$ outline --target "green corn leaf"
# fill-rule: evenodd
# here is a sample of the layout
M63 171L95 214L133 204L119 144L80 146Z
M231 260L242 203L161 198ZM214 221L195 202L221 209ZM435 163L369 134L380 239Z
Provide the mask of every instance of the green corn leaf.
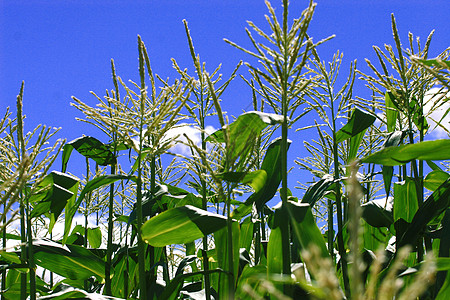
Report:
M395 130L398 113L397 107L395 103L395 96L389 91L388 90L385 94L386 115L387 123L387 128L388 132L392 132Z
M420 59L416 57L414 57L414 60L418 61L427 66L432 67L445 68L450 69L450 61L446 61L438 58L432 59L427 59L429 60L424 59Z
M66 206L65 223L65 227L63 241L63 245L66 241L67 237L70 230L73 217L87 194L102 186L108 185L119 180L130 180L134 181L136 180L134 176L118 175L103 175L105 176L100 176L88 181L78 197L76 201L68 202Z
M353 112L347 124L339 130L336 134L336 139L338 143L339 143L356 135L365 130L373 124L376 118L371 114L363 111L358 108L356 108Z
M217 177L229 182L246 184L252 187L255 192L259 192L264 186L267 178L267 174L265 170L258 170L250 172L228 172L222 173L217 175Z
M330 188L335 182L334 177L328 174L322 178L318 181L309 187L305 193L301 201L303 203L308 203L311 207L315 205L315 203L321 199L329 192L330 192Z
M418 208L418 204L416 186L415 181L411 178L407 177L404 181L394 183L394 201L393 212L394 222L400 219L402 219L410 224Z
M388 147L381 150L362 159L362 163L372 163L390 166L402 165L416 159L419 160L445 160L450 159L450 139L444 139L442 140L426 141L413 144L404 145L397 147Z
M218 230L226 226L227 218L218 214L213 213L188 205L184 206L178 207L165 211L145 222L141 228L143 240L154 247L163 247L172 244L184 244L193 241Z
M437 216L444 212L450 205L450 179L447 179L444 183L439 186L439 188L434 191L419 208L415 214L410 224L403 235L398 242L398 248L402 247L406 245L410 245L414 246L417 240L423 232L423 230L427 224Z
M73 150L74 149L78 151L82 155L88 158L92 159L98 164L104 166L114 164L116 163L116 158L108 145L104 144L96 138L89 136L83 136L65 144L63 148L62 159L62 172L66 171L68 161Z
M322 257L325 258L329 257L329 255L324 238L313 217L310 205L306 203L301 203L292 201L288 201L288 205L287 208L291 222L292 227L294 236L298 241L302 249L309 249L312 245L316 246L319 250Z
M449 174L439 169L437 170L433 170L432 172L428 173L424 180L424 187L432 191L434 191L443 183L447 180L450 176Z
M19 257L16 253L12 252L8 252L0 250L0 259L3 261L7 261L5 262L19 264L21 263L21 261Z
M30 203L36 203L31 213L31 217L36 217L46 213L50 213L50 218L49 231L51 232L57 219L65 207L73 202L77 195L79 183L79 179L68 174L55 171L50 172L37 187L37 191L30 198Z
M239 156L243 162L248 155L249 155L256 141L256 138L261 134L262 130L269 125L273 125L278 123L282 123L284 117L277 114L272 114L254 111L241 114L233 123L229 124L227 129L229 136L229 142L227 146L227 157L232 162L236 161ZM225 143L224 132L225 129L220 129L206 138L206 141L220 143Z
M374 227L385 227L389 228L394 221L393 216L393 203L394 201L392 197L388 197L387 199L385 198L373 200L368 202L361 205L362 211L362 218L370 225Z
M83 247L74 245L68 245L64 246L49 240L43 240L33 241L33 249L37 265L66 278L77 280L84 280L93 276L101 281L105 276L105 262L101 259Z
M101 229L98 227L94 228L88 228L87 235L88 241L91 248L98 248L101 246L102 240L102 236Z
M265 156L261 165L261 170L265 171L267 175L267 179L263 188L257 192L253 193L246 201L233 211L232 217L236 219L240 219L251 213L254 202L258 210L261 210L267 202L273 198L281 182L282 177L281 172L281 138L277 138L270 143L267 149ZM288 139L288 150L291 143Z

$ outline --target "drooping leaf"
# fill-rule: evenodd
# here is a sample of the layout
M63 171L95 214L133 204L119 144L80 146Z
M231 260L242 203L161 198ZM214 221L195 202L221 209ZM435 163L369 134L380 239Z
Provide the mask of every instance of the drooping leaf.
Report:
M9 263L21 264L21 261L17 254L13 252L8 252L1 250L0 251L0 260L5 261Z
M261 133L263 129L270 125L274 125L283 121L283 116L276 114L265 113L256 111L251 111L240 115L234 122L228 125L228 128L223 128L215 132L206 138L206 141L212 142L225 143L224 130L227 129L229 142L227 146L227 159L233 164L240 156L242 161L249 155L256 141L256 139Z
M136 181L135 176L128 176L116 174L117 175L106 175L97 177L87 182L85 186L78 197L76 201L70 202L66 205L65 222L64 235L63 240L63 244L65 243L69 232L71 227L73 217L87 194L102 186L108 185L119 180L129 180Z
M218 230L226 226L226 217L216 214L188 205L184 206L178 207L165 211L145 222L141 228L143 240L155 247L163 247L172 244L184 244L193 241Z
M357 134L351 137L349 143L349 150L347 156L347 162L349 163L356 158L357 154L358 151L364 136L367 130L368 129L364 129L364 130Z
M362 163L373 163L388 166L402 165L416 159L419 160L443 160L450 159L450 139L444 139L442 140L426 141L413 144L404 145L397 147L388 147L381 150L362 159Z
M347 124L342 127L336 134L336 139L338 143L355 136L369 127L373 124L375 120L375 116L369 113L363 111L356 107L347 123Z
M37 186L36 191L30 198L30 203L36 203L31 213L31 218L36 217L48 212L52 214L56 220L66 205L67 201L72 197L75 196L78 188L79 179L71 175L55 171L52 171L51 173L44 177L43 181Z
M330 191L330 187L335 183L334 177L328 174L322 178L318 181L309 187L305 193L301 201L303 203L308 203L311 207L315 205L315 203L325 196L326 193Z
M265 170L258 170L250 172L228 172L222 173L217 175L217 177L229 182L246 184L250 186L257 192L261 190L264 186L267 178L267 174Z
M51 232L59 216L64 208L70 207L75 200L77 195L79 183L79 179L71 175L55 171L50 172L37 187L37 192L30 197L30 203L37 203L34 207L30 217L36 217L46 213L50 213L50 217L49 232Z
M288 205L287 208L291 222L292 227L294 236L300 244L301 248L306 250L313 245L319 249L320 255L324 258L328 258L329 256L325 241L321 232L316 223L314 218L312 214L311 208L309 204L296 202L292 201L288 201Z
M116 163L116 158L108 145L105 144L93 137L89 136L83 136L65 144L63 149L62 160L62 172L66 171L68 161L73 150L74 149L78 151L82 155L88 158L92 159L98 164L104 166Z
M383 198L370 201L361 205L362 211L362 218L369 224L374 227L385 227L389 228L394 221L393 216L393 203L394 201L392 197Z
M33 249L37 265L42 267L61 276L75 280L84 280L94 276L101 281L105 276L105 262L101 259L83 247L74 245L62 245L49 240L42 239L44 240L33 241Z
M282 177L281 170L281 138L277 138L271 142L267 149L265 156L261 165L261 170L265 171L267 175L266 183L262 189L252 194L244 203L234 210L232 216L236 219L240 219L250 213L252 209L253 203L255 203L257 209L261 210L267 202L273 198L281 182ZM288 139L288 150L291 143Z

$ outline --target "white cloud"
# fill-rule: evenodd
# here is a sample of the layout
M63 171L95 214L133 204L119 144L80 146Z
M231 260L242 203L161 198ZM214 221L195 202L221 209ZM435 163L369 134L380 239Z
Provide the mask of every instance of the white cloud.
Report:
M177 142L172 146L171 150L175 153L187 156L191 156L191 151L187 145L187 139L185 135L196 145L200 147L201 145L201 131L200 129L189 124L181 124L175 128L169 130L166 134L166 138L173 138L177 137L175 141ZM207 135L209 135L217 130L212 126L206 126L205 131Z
M431 88L426 94L424 98L424 113L427 117L427 120L430 126L430 135L434 138L447 138L448 136L447 132L443 128L439 126L436 127L436 121L440 121L444 115L447 110L450 109L450 101L443 101L450 98L450 91L445 94L445 90L443 93L439 88ZM450 113L439 123L448 130L450 130Z

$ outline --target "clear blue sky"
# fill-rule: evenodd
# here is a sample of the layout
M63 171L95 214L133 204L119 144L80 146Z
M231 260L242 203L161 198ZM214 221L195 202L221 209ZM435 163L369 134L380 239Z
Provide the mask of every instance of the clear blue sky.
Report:
M25 80L24 109L27 116L26 130L30 130L39 123L62 128L58 136L69 141L84 134L96 136L106 142L104 137L87 124L75 121L75 117L83 117L78 111L69 105L72 95L94 106L96 100L88 91L93 91L102 96L106 90L113 87L111 78L110 59L114 58L118 73L124 80L131 79L138 81L137 34L141 35L148 49L153 70L164 78L169 76L175 78L170 59L175 58L181 67L193 70L182 20L188 20L196 50L212 71L219 63L223 64L222 73L227 77L240 60L249 60L249 56L223 42L224 37L244 46L251 47L245 32L246 20L250 20L263 28L267 28L264 15L268 13L263 0L236 0L102 1L76 1L0 0L0 112L2 115L8 105L15 112L15 101L21 82ZM450 11L448 1L374 1L349 1L319 0L309 33L316 41L336 33L336 38L320 47L319 52L324 59L330 59L333 53L338 50L344 53L343 76L348 69L350 61L357 59L359 69L369 72L363 58L376 59L371 45L393 44L389 14L394 13L403 43L406 49L408 31L420 36L423 44L431 30L437 29L431 47L431 56L435 56L450 45L450 25L448 18ZM244 109L250 109L251 91L237 78L223 97L223 107L229 114L237 115ZM303 153L302 139L311 137L293 133L290 137L294 142L290 151L290 162ZM309 1L291 0L290 18L298 17ZM356 85L354 94L365 97L369 94L360 81ZM271 3L281 14L281 0L276 0ZM302 126L312 124L312 120L306 118ZM244 66L239 73L248 75ZM53 168L60 170L59 160Z

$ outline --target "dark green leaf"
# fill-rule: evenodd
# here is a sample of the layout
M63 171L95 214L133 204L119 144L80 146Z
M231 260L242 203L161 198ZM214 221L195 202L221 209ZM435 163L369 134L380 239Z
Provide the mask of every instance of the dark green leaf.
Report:
M374 122L376 118L371 114L363 111L356 107L347 123L347 124L339 130L336 134L336 141L339 143L358 134L366 129L371 126Z
M394 201L392 197L388 197L387 199L385 198L370 201L361 205L362 209L363 209L362 214L362 218L369 224L374 227L385 227L389 228L394 221L393 218L393 203Z
M320 253L323 258L328 258L329 256L325 241L319 228L318 228L312 213L310 205L305 203L301 203L290 201L288 201L288 211L290 218L294 236L297 240L302 249L309 249L313 245L319 249Z
M265 170L258 170L250 172L227 172L216 175L219 178L229 182L246 184L250 186L257 192L261 190L264 186L267 178L267 174Z
M413 218L409 226L404 234L399 240L398 244L398 248L402 247L406 245L410 245L414 246L418 238L423 234L423 230L428 223L435 217L439 215L450 206L450 179L447 179L441 186L433 192L419 208Z
M152 218L144 223L141 228L142 233L142 237L146 242L155 247L163 247L172 244L184 244L193 241L206 235L214 232L226 226L226 217L205 211L195 207L187 205L187 206L172 208Z
M305 193L301 201L303 203L308 203L311 207L315 205L315 203L324 197L326 193L330 192L330 188L335 182L334 177L328 174L321 179L317 182L310 186Z
M63 149L62 160L62 172L66 171L68 161L73 150L74 149L78 151L82 155L88 158L92 159L98 164L104 166L116 163L116 158L111 150L109 146L104 144L95 138L88 136L83 136L72 141L66 144Z

